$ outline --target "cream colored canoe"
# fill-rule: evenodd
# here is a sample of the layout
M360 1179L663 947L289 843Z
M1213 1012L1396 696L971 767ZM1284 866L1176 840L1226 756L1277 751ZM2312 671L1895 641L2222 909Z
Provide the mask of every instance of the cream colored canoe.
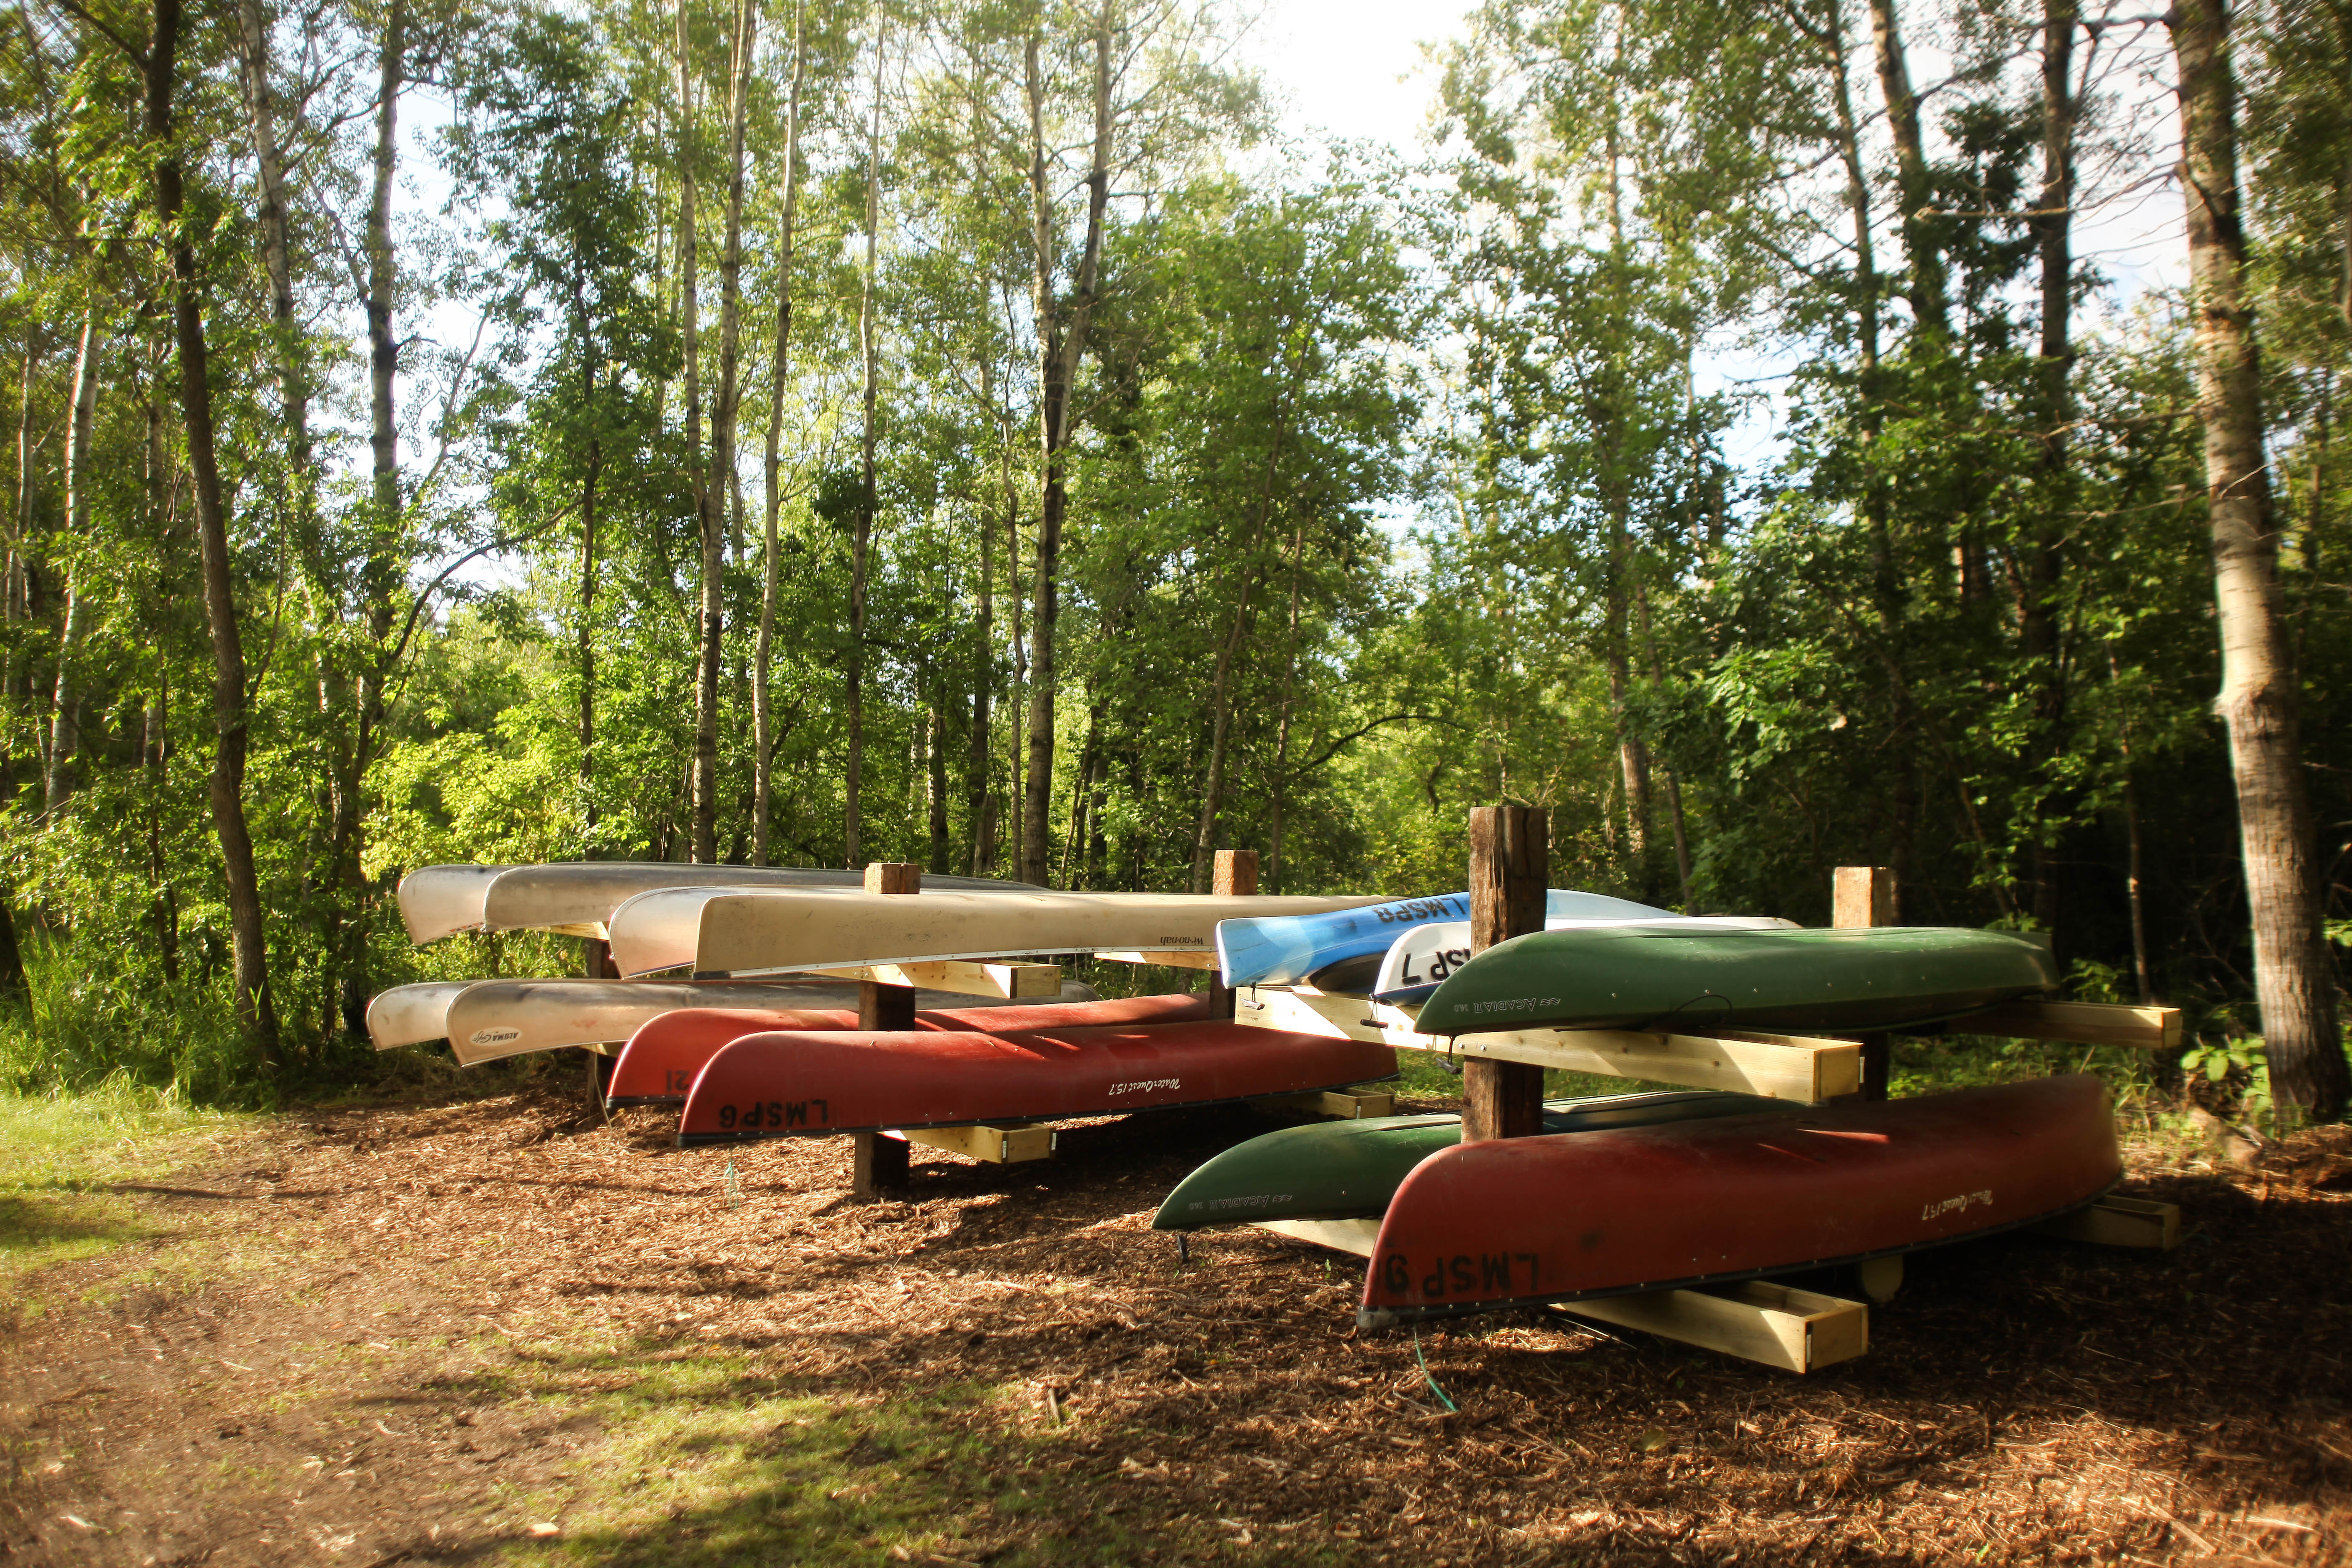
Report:
M875 963L983 958L1093 950L1154 951L1211 949L1218 919L1321 913L1382 902L1381 898L1246 897L1100 892L941 891L916 899L867 893L680 888L642 894L616 908L610 921L613 960L628 975L683 967L703 975L753 974Z
M629 981L548 978L423 984L381 993L370 1007L371 1034L379 1050L447 1037L461 1065L573 1047L598 1048L620 1045L648 1019L678 1007L834 1010L856 1008L859 990L855 983ZM925 989L917 993L918 1008L972 1008L1014 1004ZM1091 987L1069 983L1055 1001L1095 1001ZM400 1016L402 1039L375 1030L380 1006L386 1016ZM401 998L399 993L437 994Z
M382 1050L440 1039L447 1036L446 1016L450 1005L472 982L425 982L397 986L375 994L369 1001L366 1013L367 1030L375 1049Z
M862 889L863 872L833 868L695 865L663 862L572 862L529 866L434 866L416 869L403 879L397 895L412 942L419 945L464 931L546 930L576 936L602 938L613 910L625 900L650 890L683 886ZM992 879L925 875L927 887L991 889L1027 886Z

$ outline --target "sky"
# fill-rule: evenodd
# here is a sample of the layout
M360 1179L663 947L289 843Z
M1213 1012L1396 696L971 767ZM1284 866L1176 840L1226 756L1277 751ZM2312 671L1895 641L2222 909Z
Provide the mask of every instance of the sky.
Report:
M1270 0L1243 46L1243 58L1264 72L1279 98L1286 100L1286 128L1297 134L1385 142L1412 152L1433 96L1433 79L1424 67L1421 46L1453 36L1473 6L1465 0Z

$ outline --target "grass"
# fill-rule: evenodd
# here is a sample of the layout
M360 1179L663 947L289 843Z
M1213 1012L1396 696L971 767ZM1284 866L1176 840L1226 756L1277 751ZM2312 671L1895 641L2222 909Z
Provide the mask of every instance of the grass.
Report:
M249 1117L188 1107L169 1092L142 1089L117 1075L81 1095L0 1096L0 1281L13 1282L33 1269L94 1253L146 1234L127 1198L114 1189L124 1184L155 1180L214 1151L216 1135L242 1130Z

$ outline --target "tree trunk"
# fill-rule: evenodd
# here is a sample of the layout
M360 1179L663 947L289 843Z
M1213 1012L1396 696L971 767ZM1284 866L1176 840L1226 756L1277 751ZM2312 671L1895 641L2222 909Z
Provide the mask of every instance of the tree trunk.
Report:
M2334 984L2325 944L2313 816L2303 771L2297 689L2278 574L2264 451L2258 357L2246 282L2234 124L2234 84L2227 53L2231 19L2223 0L2185 0L2171 15L2182 113L2183 177L2196 329L2198 382L2222 652L2222 683L2215 709L2227 722L2241 820L2242 859L2252 931L2258 997L2274 1098L2322 1121L2343 1115L2352 1081L2334 1016Z
M1925 154L1917 97L1911 85L1895 0L1869 0L1878 73L1896 155L1900 230L1912 276L1909 296L1916 326L1927 337L1938 341L1949 339L1947 269L1937 241L1937 222L1926 215L1933 196Z
M1040 411L1043 470L1033 619L1035 658L1028 715L1028 773L1022 879L1042 884L1046 880L1055 730L1058 565L1066 499L1066 451L1071 432L1071 398L1097 293L1113 132L1110 60L1114 28L1113 0L1103 0L1096 25L1095 132L1087 180L1087 218L1077 278L1066 306L1055 292L1053 258L1057 237L1046 164L1043 122L1044 88L1039 58L1041 37L1034 31L1026 43L1025 64L1031 135L1030 160L1036 324L1040 351Z
M142 739L142 760L147 773L147 816L151 909L161 966L167 984L176 984L179 979L176 900L163 843L163 811L169 794L168 758L169 673L159 671L155 701L144 709Z
M722 619L723 506L703 453L698 286L698 186L696 174L698 116L695 100L687 0L677 0L675 39L677 121L675 163L679 183L677 266L687 465L696 511L699 549L695 728L687 781L689 860L707 864L716 859L716 728L719 660L719 634Z
M929 840L929 868L938 875L949 874L950 836L946 757L945 695L933 687L929 703L926 740L928 826Z
M978 505L980 557L976 635L966 772L967 822L971 844L971 876L987 875L982 867L990 836L985 830L990 766L991 692L995 668L993 658L993 529L984 503ZM982 363L982 401L984 407L994 408L993 356L983 353Z
M244 658L235 602L223 489L217 461L201 285L194 240L183 228L184 181L173 126L177 49L182 22L180 0L154 0L152 37L144 61L146 134L158 152L153 176L158 223L171 250L176 356L200 549L204 604L214 649L215 755L209 785L209 803L222 852L232 931L235 1004L241 1028L272 1073L278 1068L277 1025L270 994L263 912L243 795L248 738Z
M791 324L802 96L806 59L803 38L805 1L795 6L783 156L779 246L777 320L772 364L772 384L763 466L765 513L761 617L755 651L753 689L754 774L752 817L752 862L763 866L770 863L772 762L774 747L772 682L774 623L780 584L781 446L782 406L786 392Z
M65 612L58 652L45 786L45 810L53 816L62 808L74 788L73 765L78 748L80 694L78 684L80 647L86 630L89 588L88 565L78 556L68 573ZM71 395L66 469L67 532L78 548L88 542L89 461L98 375L94 357L98 349L94 312L86 310L76 359Z
M877 39L874 93L869 127L864 216L866 237L858 319L861 367L860 489L853 542L852 635L847 670L848 751L845 803L846 864L854 868L860 864L860 794L863 763L863 686L868 574L876 502L877 334L874 291L878 253L879 142L887 23L886 16Z

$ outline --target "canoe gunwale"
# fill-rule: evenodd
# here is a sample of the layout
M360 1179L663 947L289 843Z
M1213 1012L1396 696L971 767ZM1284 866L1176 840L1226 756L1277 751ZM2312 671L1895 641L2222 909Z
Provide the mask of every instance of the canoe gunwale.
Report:
M1497 1311L1569 1305L1580 1301L1725 1285L1858 1264L1972 1241L2042 1224L2090 1206L2109 1195L2125 1178L2121 1172L2090 1195L2033 1215L1922 1242L1792 1263L1580 1291L1479 1300L1380 1308L1358 1307L1356 1324L1364 1329L1391 1328L1451 1318L1465 1318ZM1363 1259L1369 1271L1375 1259L1369 1256Z
M679 1148L782 1139L830 1137L836 1135L979 1125L1000 1126L1016 1122L1040 1123L1107 1119L1224 1104L1238 1104L1269 1097L1264 1093L1243 1096L1222 1096L1201 1100L1157 1102L1129 1110L987 1117L978 1121L969 1117L923 1121L900 1121L863 1126L837 1126L803 1131L777 1131L761 1130L688 1133L681 1130L676 1139ZM1282 1094L1323 1092L1357 1084L1391 1081L1402 1076L1392 1073L1377 1078L1356 1077L1337 1082L1275 1091Z

